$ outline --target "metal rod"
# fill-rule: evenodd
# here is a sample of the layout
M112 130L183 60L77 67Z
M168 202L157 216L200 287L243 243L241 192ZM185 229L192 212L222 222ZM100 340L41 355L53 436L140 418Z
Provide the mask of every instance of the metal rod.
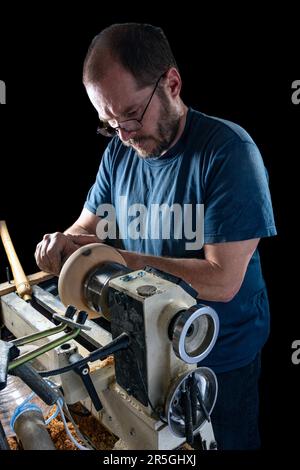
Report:
M82 329L78 328L66 335L38 348L35 350L21 356L9 363L8 367L8 371L9 371L20 365L32 360L41 355L49 351L50 350L55 348L66 342L70 341L70 340L76 338Z
M18 346L30 343L41 339L61 332L66 328L66 324L65 323L61 323L58 325L48 330L43 331L32 334L27 336L21 337L11 341L15 346Z
M10 450L10 446L9 446L5 432L1 422L0 420L0 450Z
M18 416L14 424L14 429L16 433L22 444L23 450L55 450L54 444L49 434L45 424L42 412L37 410L29 410L24 412Z

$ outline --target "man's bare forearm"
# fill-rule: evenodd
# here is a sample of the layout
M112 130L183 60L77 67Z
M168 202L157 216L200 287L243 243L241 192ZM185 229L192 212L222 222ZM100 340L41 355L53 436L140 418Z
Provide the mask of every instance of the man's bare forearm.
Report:
M181 259L153 256L136 253L123 250L119 250L129 267L136 270L141 269L148 265L174 275L181 278L191 285L198 293L201 299L206 300L224 302L230 301L236 292L231 291L231 288L224 279L224 274L221 268L217 265L207 260L181 258Z
M90 234L94 235L85 228L82 226L76 223L75 223L63 232L66 235L90 235Z

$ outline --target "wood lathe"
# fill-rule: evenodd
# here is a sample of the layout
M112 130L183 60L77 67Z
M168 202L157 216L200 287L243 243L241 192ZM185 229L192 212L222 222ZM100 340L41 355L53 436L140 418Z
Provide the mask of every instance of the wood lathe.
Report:
M197 304L196 293L188 284L176 277L147 266L144 270L130 271L118 251L99 242L79 248L65 263L58 278L43 279L32 287L32 302L26 302L14 291L1 295L1 321L16 339L15 346L26 342L24 336L34 337L35 347L30 353L44 371L40 376L50 378L63 389L64 400L68 405L81 401L112 433L119 437L115 448L156 450L165 449L175 449L185 442L195 446L198 441L203 449L215 449L216 445L210 416L217 397L217 380L212 370L198 364L209 354L218 336L219 323L217 313L208 306ZM25 354L8 360L8 373L14 368L14 361L23 364ZM102 367L101 359L112 354L115 358ZM78 333L72 338L64 338L70 331ZM80 319L81 312L88 312L88 318ZM44 353L36 354L37 349Z

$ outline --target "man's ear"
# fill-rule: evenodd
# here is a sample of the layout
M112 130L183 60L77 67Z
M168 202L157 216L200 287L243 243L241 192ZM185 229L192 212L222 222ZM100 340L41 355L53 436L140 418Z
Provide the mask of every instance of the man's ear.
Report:
M167 82L167 86L172 98L176 98L180 94L181 88L182 83L180 74L176 68L172 67L173 68L170 68L166 75Z

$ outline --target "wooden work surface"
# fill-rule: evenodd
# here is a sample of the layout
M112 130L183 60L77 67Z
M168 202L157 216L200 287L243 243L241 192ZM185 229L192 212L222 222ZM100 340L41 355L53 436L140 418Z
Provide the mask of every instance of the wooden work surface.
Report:
M43 281L50 279L55 276L51 274L44 272L45 271L42 271L38 272L28 276L28 279L31 285L35 285ZM0 297L16 290L16 288L13 280L9 283L10 282L5 282L0 284Z

